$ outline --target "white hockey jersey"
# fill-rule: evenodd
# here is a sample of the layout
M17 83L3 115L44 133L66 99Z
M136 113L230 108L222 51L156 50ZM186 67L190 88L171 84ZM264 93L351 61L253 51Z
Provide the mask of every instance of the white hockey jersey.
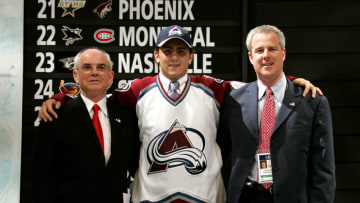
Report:
M170 98L164 90L159 76L149 77L135 80L124 87L112 93L120 102L126 105L131 104L136 110L140 132L140 139L141 143L139 166L132 189L132 201L136 203L141 202L171 202L175 200L179 202L204 202L208 203L225 202L225 192L221 174L222 161L220 149L216 143L216 135L219 118L219 108L223 101L224 95L231 90L230 82L219 80L206 76L197 76L189 75L184 89L178 99L174 100Z

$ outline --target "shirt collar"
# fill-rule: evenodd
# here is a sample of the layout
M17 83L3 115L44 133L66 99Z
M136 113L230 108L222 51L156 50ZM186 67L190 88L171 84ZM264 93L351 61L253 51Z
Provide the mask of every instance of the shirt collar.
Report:
M275 84L270 87L272 90L274 98L275 99L278 101L282 101L282 99L283 99L287 84L286 78L284 72L283 75L280 80L275 83ZM265 91L267 87L259 80L257 80L258 90L258 100L259 100L265 95Z
M168 92L169 88L170 81L171 82L173 82L164 75L160 72L159 75L161 83L165 91ZM177 80L179 83L179 91L182 92L186 84L188 78L188 74L186 74Z
M95 104L93 101L88 98L81 93L80 92L81 97L83 100L85 104L88 111L89 112L91 112L94 104ZM100 109L105 115L105 116L109 116L107 114L108 111L107 110L106 100L106 96L100 100L97 103L95 103L99 105Z

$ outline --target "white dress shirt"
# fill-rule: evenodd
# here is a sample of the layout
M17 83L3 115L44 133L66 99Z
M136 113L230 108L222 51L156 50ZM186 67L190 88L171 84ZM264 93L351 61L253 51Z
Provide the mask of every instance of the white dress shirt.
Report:
M287 86L287 83L286 78L284 72L283 75L280 80L276 82L273 86L270 87L273 93L274 102L275 108L275 116L276 118L278 114L282 104ZM266 97L266 95L265 91L267 87L261 81L257 80L258 90L258 129L260 129L260 125L261 115ZM255 156L255 161L252 167L251 173L248 178L253 181L257 181L257 169L256 164L258 160L257 159L257 152Z
M104 144L104 148L105 164L106 166L108 162L111 155L111 131L110 122L108 114L107 106L106 104L107 100L106 96L96 103L100 106L100 108L98 112L99 119L100 121L103 134ZM86 97L82 94L80 94L84 102L89 113L91 120L94 113L93 108L94 102Z

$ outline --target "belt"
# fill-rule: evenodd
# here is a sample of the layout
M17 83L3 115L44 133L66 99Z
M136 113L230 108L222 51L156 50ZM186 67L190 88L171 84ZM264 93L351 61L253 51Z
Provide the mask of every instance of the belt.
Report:
M268 193L272 195L273 191L272 190L272 185L269 189L265 189L262 184L260 184L254 181L252 181L248 179L245 183L244 188L246 188L259 191L260 192Z

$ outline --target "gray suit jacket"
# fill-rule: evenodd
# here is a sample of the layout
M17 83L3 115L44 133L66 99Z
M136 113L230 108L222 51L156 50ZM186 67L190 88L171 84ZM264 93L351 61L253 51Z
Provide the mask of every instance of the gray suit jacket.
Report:
M333 202L335 190L335 170L331 114L328 102L325 96L317 96L314 100L309 94L304 98L302 95L303 89L294 85L287 79L288 85L281 108L277 116L271 139L271 149L273 181L273 190L275 203L316 202L328 203ZM228 189L228 202L238 202L244 184L249 174L253 163L259 140L258 129L257 97L258 93L257 83L253 82L240 89L234 90L226 97L222 108L218 134L218 142L221 148L225 159L230 152L230 145L231 149L232 166Z

